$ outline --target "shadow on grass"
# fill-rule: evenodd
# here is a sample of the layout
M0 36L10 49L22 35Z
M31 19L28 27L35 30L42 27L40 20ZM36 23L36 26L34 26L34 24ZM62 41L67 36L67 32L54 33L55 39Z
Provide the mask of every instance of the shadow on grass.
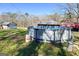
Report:
M42 43L39 43L35 41L32 41L27 47L23 48L18 51L19 53L18 52L17 56L37 56L38 54L38 52L37 52L40 47Z
M45 46L43 46L43 49L41 50L43 54L44 53L45 56L67 56L67 51L63 49L63 45L61 43L57 44L57 43L55 43L53 44L53 43L52 44L50 43L50 44L47 43L47 44L45 44ZM40 49L41 45L43 45L44 43L39 43L35 41L32 41L27 47L22 48L22 49L18 50L19 53L16 56L38 56L39 54L38 51ZM53 46L55 46L53 47ZM56 48L56 47L58 47ZM57 48L59 48L57 49ZM59 49L59 50L58 50ZM42 55L42 54L41 55Z
M67 51L63 49L64 45L65 44L59 43L54 43L53 41L52 45L58 48L59 48L59 52L58 50L57 56L67 56Z
M79 41L79 37L78 36L74 36L74 42L77 41Z
M79 39L79 37L77 36L73 36L77 39Z
M67 51L63 49L63 45L61 43L59 47L60 49L60 50L57 55L60 56L67 56Z
M26 36L24 35L28 32L26 31L18 30L17 33L16 31L14 35L13 32L11 36L11 34L7 36L8 35L0 37L0 40L4 40L8 38L11 39L16 39L18 40L21 39L21 37L20 39L19 37ZM23 37L22 40L23 39L24 39ZM18 38L18 39L17 38L18 36Z

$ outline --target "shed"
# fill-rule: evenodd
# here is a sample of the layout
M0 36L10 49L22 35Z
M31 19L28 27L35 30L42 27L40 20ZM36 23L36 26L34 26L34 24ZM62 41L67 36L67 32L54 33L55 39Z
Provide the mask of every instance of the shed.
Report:
M17 28L17 24L13 22L3 22L2 25L3 29L13 29Z

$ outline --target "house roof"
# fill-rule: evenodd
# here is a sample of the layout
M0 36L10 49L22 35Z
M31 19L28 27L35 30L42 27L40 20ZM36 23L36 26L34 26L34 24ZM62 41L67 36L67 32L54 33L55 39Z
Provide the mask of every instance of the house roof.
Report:
M3 22L2 25L6 25L13 24L17 24L15 23L7 22Z
M6 22L2 23L2 25L7 25L11 23L9 22Z

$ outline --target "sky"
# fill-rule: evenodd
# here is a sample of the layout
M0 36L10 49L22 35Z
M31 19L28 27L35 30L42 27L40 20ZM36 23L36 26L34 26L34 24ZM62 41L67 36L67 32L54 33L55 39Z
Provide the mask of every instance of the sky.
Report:
M62 7L66 7L66 4L58 3L0 3L0 13L10 12L14 13L18 12L16 13L28 13L34 15L44 15L56 13L63 14L64 10L63 11Z

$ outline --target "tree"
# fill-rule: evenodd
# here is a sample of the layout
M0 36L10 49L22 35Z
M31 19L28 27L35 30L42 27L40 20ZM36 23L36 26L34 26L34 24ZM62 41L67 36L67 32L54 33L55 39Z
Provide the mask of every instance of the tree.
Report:
M61 18L61 14L55 13L54 14L48 15L48 18L52 20L60 22L58 21L61 20L62 16Z
M17 14L15 13L5 12L7 13L3 14L7 16L7 20L12 22L16 22L16 20Z
M73 14L75 15L78 23L79 23L79 3L74 3L76 4L70 3L68 3L67 6L66 11L70 12L69 13L68 15L71 17Z

